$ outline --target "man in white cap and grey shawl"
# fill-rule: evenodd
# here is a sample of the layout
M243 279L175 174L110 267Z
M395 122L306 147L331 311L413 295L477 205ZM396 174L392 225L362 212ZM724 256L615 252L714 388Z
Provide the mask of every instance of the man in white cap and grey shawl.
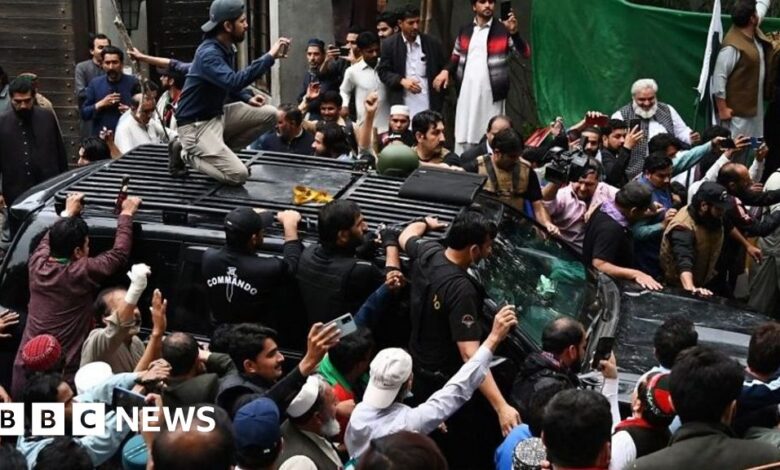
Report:
M336 438L340 432L340 425L336 418L336 408L337 402L332 388L322 377L315 375L309 377L299 393L290 404L286 412L289 418L281 427L284 447L276 463L281 464L293 457L302 455L307 457L314 462L319 470L338 470L344 466L331 439Z

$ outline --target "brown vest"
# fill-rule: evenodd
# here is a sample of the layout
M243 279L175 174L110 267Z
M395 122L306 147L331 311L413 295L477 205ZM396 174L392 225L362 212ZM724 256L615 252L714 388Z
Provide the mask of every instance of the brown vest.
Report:
M732 109L735 116L750 118L756 116L758 107L757 97L759 89L760 55L753 40L745 35L738 29L732 26L727 33L722 43L722 47L729 46L733 47L740 52L740 58L727 80L726 89L726 100L728 107ZM759 29L756 35L756 40L763 46L765 61L768 56L768 43ZM766 68L766 74L770 70Z
M722 228L714 231L698 226L687 210L691 206L686 206L678 212L665 229L662 240L660 256L661 266L668 284L677 286L681 286L680 275L670 241L668 237L672 230L679 229L686 229L694 232L695 248L695 260L692 274L695 286L703 286L713 278L716 272L715 267L721 251L724 237Z
M513 172L509 172L501 169L496 166L489 155L477 157L478 173L488 177L487 181L483 189L488 192L495 194L499 199L514 207L520 211L524 211L524 200L523 196L527 190L529 182L529 177L531 169L529 165L522 161L518 161Z

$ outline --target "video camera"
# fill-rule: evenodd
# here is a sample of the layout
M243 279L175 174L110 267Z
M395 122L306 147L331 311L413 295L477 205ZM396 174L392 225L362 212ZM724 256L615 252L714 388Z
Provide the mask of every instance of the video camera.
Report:
M543 163L547 165L545 172L545 179L550 182L561 184L569 182L576 182L582 175L588 164L589 158L581 149L567 150L561 147L553 147L547 153L543 159Z

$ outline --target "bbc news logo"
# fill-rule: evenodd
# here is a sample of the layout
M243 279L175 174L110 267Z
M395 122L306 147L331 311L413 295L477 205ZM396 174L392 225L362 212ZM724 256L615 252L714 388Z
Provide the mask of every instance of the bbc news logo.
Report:
M184 431L211 432L216 426L214 407L205 406L196 408L173 408L163 407L161 416L157 407L148 407L125 409L116 407L114 424L117 432L122 432L127 429L135 433L180 429ZM82 403L74 402L72 406L72 429L71 436L105 436L108 432L106 418L113 414L104 403ZM64 403L32 403L30 421L32 436L64 436L66 428L66 419ZM25 434L25 412L23 403L0 403L0 436L21 436Z

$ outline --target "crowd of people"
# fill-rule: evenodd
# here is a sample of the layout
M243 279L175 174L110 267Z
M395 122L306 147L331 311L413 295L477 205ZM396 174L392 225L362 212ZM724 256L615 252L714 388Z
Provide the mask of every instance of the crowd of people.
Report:
M150 334L141 339L140 300L149 287L150 267L131 259L134 217L143 201L131 196L121 202L113 247L94 256L90 251L89 228L82 218L83 194L72 193L60 217L33 246L28 264L30 300L22 330L17 312L0 313L0 343L21 336L10 383L0 384L0 401L22 403L28 414L36 402L62 403L69 420L75 403L112 403L117 386L141 395L150 408L212 409L216 425L208 432L185 431L179 424L155 433L116 428L116 411L107 412L105 436L77 436L68 424L64 436L33 435L29 419L23 435L0 446L0 469L178 468L241 469L508 469L751 468L780 462L780 325L769 321L752 331L746 366L700 342L693 322L673 312L654 332L654 367L637 380L626 415L620 414L618 362L613 353L594 364L590 379L583 380L590 326L563 315L543 326L540 351L527 355L508 384L493 373L497 349L523 318L513 305L499 305L490 325L483 320L486 288L467 270L490 257L498 226L478 208L466 208L449 225L429 216L400 227L385 227L367 244L368 226L357 202L336 199L319 208L317 242L306 247L297 230L302 216L296 211L232 210L224 220L225 246L204 251L200 268L214 327L209 343L201 345L189 331L168 331L166 296L156 288L151 295ZM197 170L226 185L243 185L252 175L235 152L247 148L329 158L375 167L384 174L403 175L420 166L484 175L484 190L534 220L540 232L571 246L594 270L652 291L675 286L697 297L733 297L777 317L780 181L763 138L763 90L775 89L766 61L770 48L759 28L769 0L738 0L717 59L713 90L721 123L694 133L650 77L630 84L631 101L611 114L588 110L576 125L555 118L539 139L526 143L504 108L511 84L508 56L529 57L532 46L519 36L515 14L496 18L496 0L471 0L474 20L460 28L449 58L439 40L420 31L420 9L412 5L379 13L370 29L342 11L337 17L342 43L311 39L304 44L307 69L297 102L272 106L273 98L251 86L280 60L299 53L296 41L282 37L243 70L235 69L236 49L248 32L243 0L213 0L201 45L190 62L147 55L136 49L122 50L100 33L90 38L90 57L74 69L83 136L78 165L117 157L144 143L168 143L170 174L180 179ZM35 75L21 74L10 82L0 69L0 167L4 204L10 206L25 190L68 169L56 115L38 90ZM302 357L290 370L281 351L291 339L277 332L280 319L291 314L280 293L291 288L299 292L308 333ZM281 257L258 257L268 228L276 222L284 229ZM158 68L161 85L123 73L126 57ZM455 121L446 124L441 112L451 86L457 94ZM382 333L402 316L401 340L387 345ZM350 312L355 331L344 331L335 320ZM106 285L107 280L127 270L128 284ZM452 151L445 145L447 125L455 131ZM445 231L441 242L424 237L428 231ZM737 285L749 265L749 286ZM3 244L12 236L5 222Z

